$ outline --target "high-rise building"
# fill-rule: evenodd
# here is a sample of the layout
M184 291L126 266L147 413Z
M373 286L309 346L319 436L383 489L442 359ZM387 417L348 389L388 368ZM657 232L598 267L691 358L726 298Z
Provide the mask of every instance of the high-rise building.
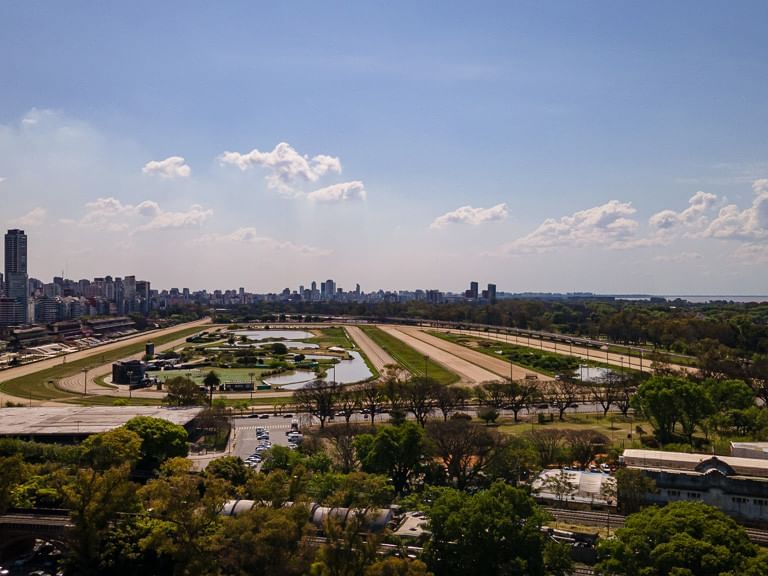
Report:
M5 234L5 256L4 267L5 293L7 297L14 300L20 304L14 323L25 324L29 322L28 311L28 296L29 292L27 262L27 237L23 230L11 229Z
M487 289L487 298L489 303L491 304L495 304L496 302L496 285L494 284L490 284L489 282Z
M469 298L476 300L478 299L478 293L479 295L478 289L479 287L478 282L474 281L470 282Z

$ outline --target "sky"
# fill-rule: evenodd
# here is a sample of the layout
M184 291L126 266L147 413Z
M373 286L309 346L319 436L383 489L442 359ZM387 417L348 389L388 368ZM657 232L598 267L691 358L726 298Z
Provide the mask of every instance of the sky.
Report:
M29 274L46 282L63 273L73 279L133 274L159 288L280 290L332 278L343 288L464 290L472 279L508 291L682 294L768 294L768 44L765 39L768 5L765 1L401 2L0 2L0 227L25 229L29 237Z

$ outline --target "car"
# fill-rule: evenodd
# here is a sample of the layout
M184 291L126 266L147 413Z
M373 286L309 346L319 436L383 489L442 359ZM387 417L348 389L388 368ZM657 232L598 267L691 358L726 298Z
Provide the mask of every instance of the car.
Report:
M259 414L256 413L248 415L248 418L259 418L262 416Z
M536 406L538 410L539 409L543 410L545 409L549 409L549 404L543 403L545 404L540 404Z
M293 418L293 414L289 413L283 415L284 418Z
M262 414L258 417L261 419L267 419L269 418L269 414Z

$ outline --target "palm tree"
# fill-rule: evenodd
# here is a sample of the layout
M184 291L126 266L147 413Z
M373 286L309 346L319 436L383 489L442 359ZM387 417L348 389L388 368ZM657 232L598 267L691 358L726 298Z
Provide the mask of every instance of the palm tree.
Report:
M213 395L213 390L219 386L221 381L219 377L215 371L211 370L205 377L203 381L204 385L209 389L209 404L212 405Z

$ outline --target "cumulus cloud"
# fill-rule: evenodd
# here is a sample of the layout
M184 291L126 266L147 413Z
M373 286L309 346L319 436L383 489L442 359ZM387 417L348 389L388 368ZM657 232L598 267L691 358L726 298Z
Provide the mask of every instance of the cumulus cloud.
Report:
M172 156L160 161L154 160L147 162L142 169L142 173L150 175L157 175L164 179L181 178L185 178L189 176L191 172L190 166L185 163L185 159L180 156Z
M294 193L294 184L303 182L313 183L326 174L332 172L341 173L341 163L339 158L321 154L311 157L299 154L294 148L287 143L281 141L272 151L264 152L254 149L246 153L225 151L219 158L220 164L233 165L244 171L256 166L267 168L271 172L267 177L268 187L287 193Z
M451 224L469 224L475 226L488 222L505 220L508 215L507 205L504 202L488 208L475 208L469 205L460 207L455 210L446 213L438 217L431 223L430 228L435 229L439 229Z
M664 231L673 230L680 227L699 227L707 223L707 213L717 200L717 195L698 191L689 200L689 207L679 213L669 209L661 211L653 215L649 220L649 224L656 229Z
M361 181L350 181L352 182L339 183L319 189L309 193L306 197L311 201L321 203L339 203L349 201L366 201L367 193Z
M604 246L610 248L624 248L632 240L638 227L638 222L630 218L637 210L629 203L612 200L606 203L558 219L548 218L531 233L508 244L505 248L507 252L537 252L550 250L562 246L576 247L593 246Z
M299 244L288 241L282 241L266 236L261 235L255 227L241 227L227 234L211 234L203 236L196 241L200 244L220 243L221 244L245 244L256 245L274 251L284 251L307 255L320 256L331 255L332 251L312 246Z
M43 224L47 215L46 209L39 207L37 207L22 216L11 221L12 225L23 227L34 227Z
M206 209L199 205L195 204L185 211L165 211L156 202L147 200L136 205L124 204L119 200L112 197L98 199L85 205L86 211L82 218L74 222L77 226L116 232L125 231L167 230L200 227L214 212L210 209ZM62 221L67 224L72 221Z
M703 236L724 239L736 239L754 241L768 238L768 179L761 179L753 182L752 186L755 196L750 207L742 210L735 204L724 206L703 232Z

